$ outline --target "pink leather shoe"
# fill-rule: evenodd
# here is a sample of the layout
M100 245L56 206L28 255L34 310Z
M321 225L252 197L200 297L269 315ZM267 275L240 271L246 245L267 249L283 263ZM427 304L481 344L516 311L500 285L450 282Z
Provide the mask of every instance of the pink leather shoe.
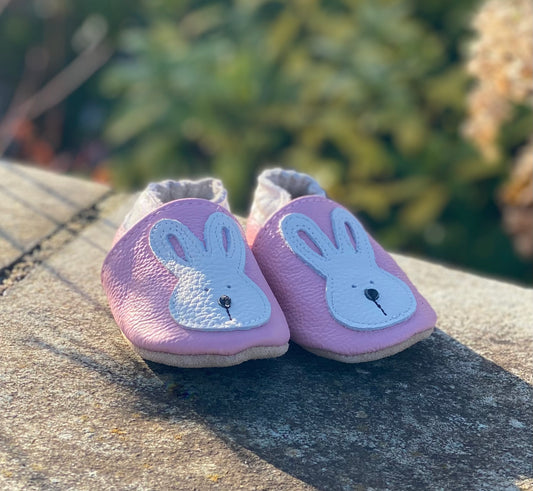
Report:
M241 228L229 211L225 190L220 182L212 178L198 181L166 181L148 186L138 199L117 233L113 246L103 264L102 283L107 295L112 313L123 334L134 350L147 360L180 367L216 367L234 365L250 359L276 357L285 353L288 347L289 331L283 314L243 237Z
M346 209L327 198L317 182L307 175L280 169L272 169L263 172L259 177L247 229L247 239L262 270L281 306L288 322L292 340L306 349L318 355L349 363L376 360L396 353L429 336L434 330L437 315L388 253L366 233L359 221Z

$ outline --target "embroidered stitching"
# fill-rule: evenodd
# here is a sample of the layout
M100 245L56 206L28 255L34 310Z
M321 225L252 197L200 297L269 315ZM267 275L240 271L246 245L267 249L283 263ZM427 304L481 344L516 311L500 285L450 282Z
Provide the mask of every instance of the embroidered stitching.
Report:
M410 317L416 310L416 300L410 289L403 281L377 265L373 249L365 230L356 218L343 208L335 208L330 215L334 239L336 246L312 219L300 213L292 213L285 216L279 223L281 233L291 251L320 275L326 279L326 299L331 312L335 319L347 327L357 329L363 329L367 328L380 329L390 326ZM386 313L388 318L386 322L366 322L360 319L354 321L348 318L342 311L338 302L340 296L335 294L342 291L342 286L331 270L331 262L334 256L345 256L347 261L355 261L360 262L366 271L374 271L387 281L380 283L388 288L400 288L404 296L404 308L393 314ZM299 235L300 230L304 232L311 238L322 254L315 252ZM347 224L355 240L355 250L346 229ZM379 305L380 311L384 313L383 308ZM308 200L317 202L324 200Z
M197 238L190 229L178 220L167 219L160 220L151 227L149 235L149 245L152 252L169 271L182 281L191 280L191 289L188 293L188 299L193 297L199 305L202 290L194 277L195 271L217 283L224 283L225 279L216 277L217 271L210 278L209 265L217 262L240 288L246 290L247 300L251 306L239 316L245 320L239 320L229 316L230 321L220 322L213 316L201 320L205 327L196 327L199 323L198 319L188 322L195 312L180 313L177 299L180 294L180 283L176 286L169 300L169 309L173 318L184 327L201 330L223 330L248 329L262 325L269 320L271 313L271 306L265 294L258 285L244 273L246 258L245 242L234 221L223 212L215 212L207 220L204 226L204 242ZM169 239L171 235L180 243L185 259L178 255ZM223 245L223 231L227 231L227 250ZM256 315L252 317L245 317L253 310ZM184 325L183 322L192 323L195 327Z

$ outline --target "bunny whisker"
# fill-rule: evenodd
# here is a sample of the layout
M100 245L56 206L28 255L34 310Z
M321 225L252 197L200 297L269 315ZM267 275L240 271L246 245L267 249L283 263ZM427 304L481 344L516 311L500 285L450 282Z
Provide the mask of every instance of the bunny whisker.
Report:
M386 317L387 315L387 314L383 309L381 305L375 300L372 301L375 303L375 304L381 311Z

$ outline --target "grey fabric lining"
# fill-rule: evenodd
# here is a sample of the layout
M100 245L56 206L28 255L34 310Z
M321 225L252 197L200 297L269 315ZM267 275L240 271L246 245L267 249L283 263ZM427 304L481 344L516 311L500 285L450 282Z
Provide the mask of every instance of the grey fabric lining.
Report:
M169 202L180 199L191 198L196 198L205 199L224 207L229 211L229 204L227 198L227 192L220 180L211 178L205 178L197 181L187 180L182 180L178 181L168 180L162 181L158 183L150 183L143 192L140 193L129 214L125 218L122 226L124 231L129 230L132 226L150 213L154 211L161 206Z
M251 210L251 218L260 226L264 225L269 218L277 211L294 199L299 197L312 195L319 196L326 196L325 192L318 183L318 182L306 174L301 173L291 170L286 170L279 168L264 170L258 177L258 185L255 192Z

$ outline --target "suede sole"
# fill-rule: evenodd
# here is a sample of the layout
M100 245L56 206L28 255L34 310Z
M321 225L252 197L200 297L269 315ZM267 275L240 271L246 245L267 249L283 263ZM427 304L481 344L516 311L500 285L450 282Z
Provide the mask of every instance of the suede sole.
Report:
M123 336L134 351L145 360L176 367L183 368L203 368L226 367L237 365L249 360L256 359L275 358L281 356L287 352L288 348L288 343L280 346L259 346L251 347L235 354L231 355L218 355L210 354L188 355L181 355L163 352L151 351L136 346L123 335Z
M300 345L304 349L316 355L345 363L360 363L379 360L380 359L391 356L400 352L422 340L429 337L434 331L434 327L414 335L410 338L402 342L384 349L376 351L354 355L344 355L326 350L305 347Z

